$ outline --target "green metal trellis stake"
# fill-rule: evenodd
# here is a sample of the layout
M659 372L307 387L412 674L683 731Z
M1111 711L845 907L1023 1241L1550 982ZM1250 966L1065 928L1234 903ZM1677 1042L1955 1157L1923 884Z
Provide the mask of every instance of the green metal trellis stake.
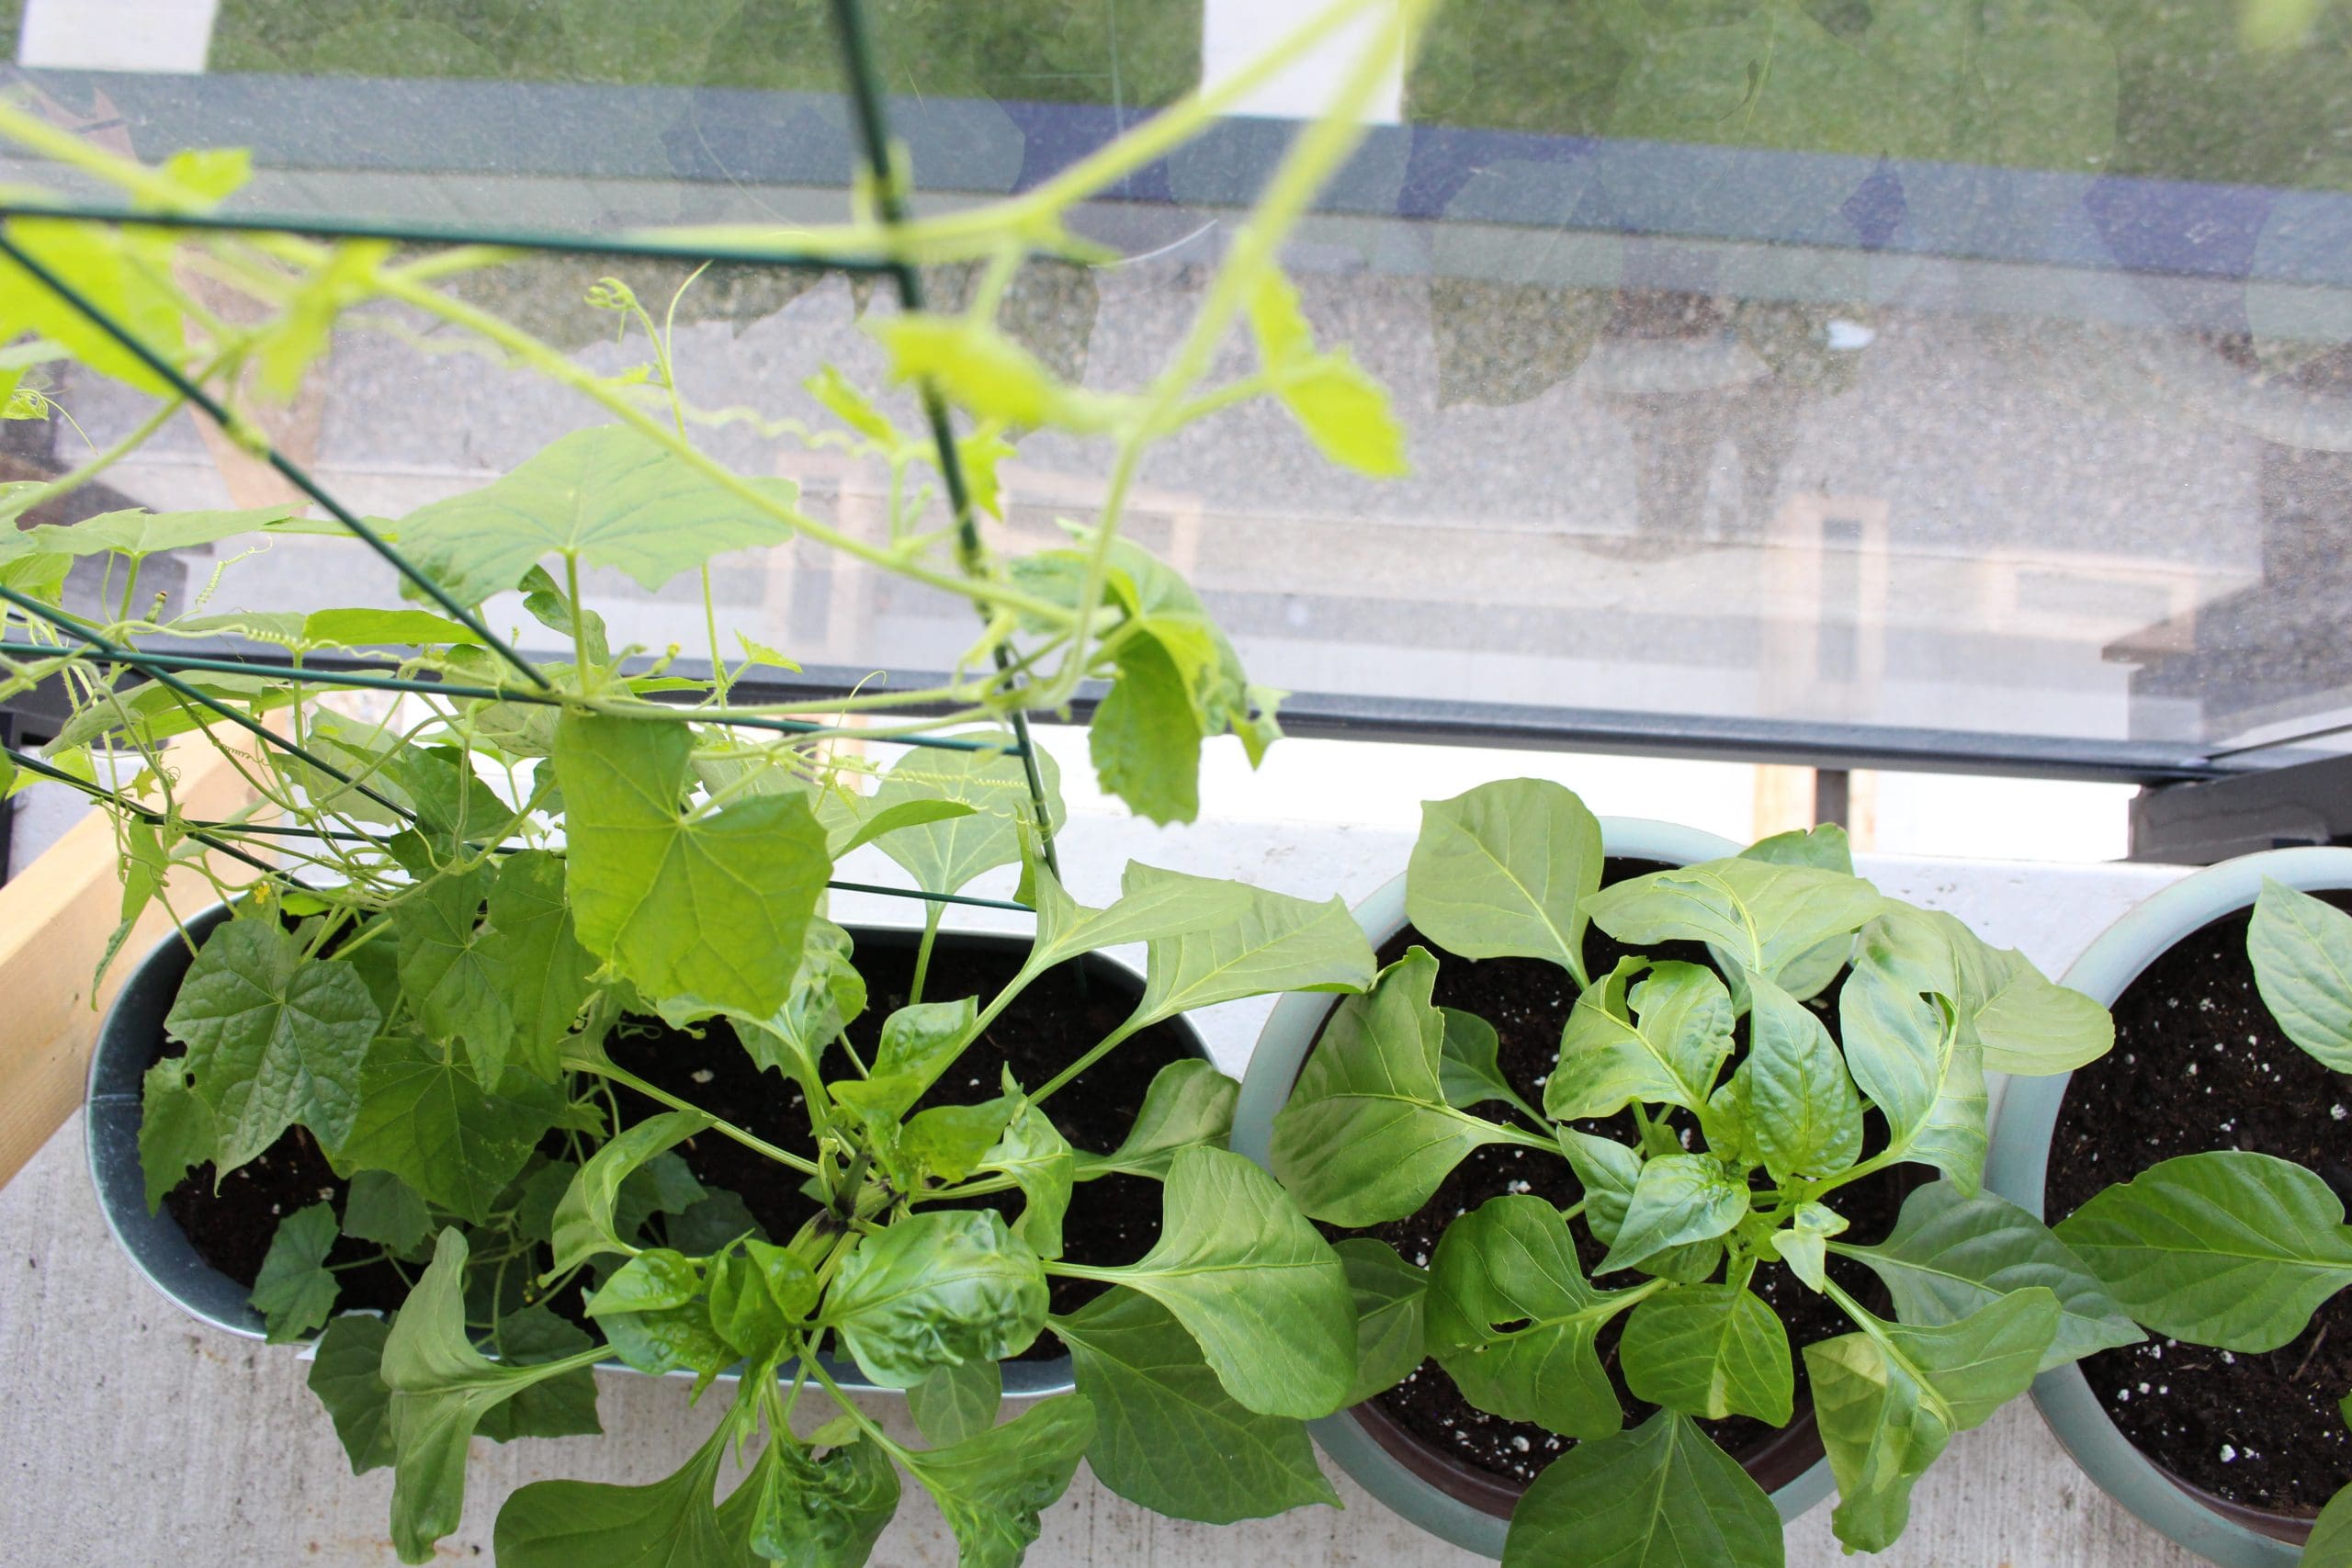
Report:
M866 164L885 231L894 236L909 218L905 197L896 176L881 86L861 0L831 0ZM968 577L981 579L987 569L976 513L956 446L949 410L934 381L921 378L919 389L942 478L956 525L960 565ZM1042 858L1057 883L1062 879L1043 781L1025 712L1017 708L1009 716L1035 815ZM903 309L915 312L923 309L923 291L918 269L894 251L888 267ZM1008 671L1012 657L1001 641L993 652L999 672Z

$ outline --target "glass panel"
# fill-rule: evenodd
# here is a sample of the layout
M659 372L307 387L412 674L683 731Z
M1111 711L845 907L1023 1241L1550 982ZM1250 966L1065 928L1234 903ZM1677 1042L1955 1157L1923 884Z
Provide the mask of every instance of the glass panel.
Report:
M1736 737L1924 733L1948 753L2180 761L2324 729L2352 712L2352 8L2294 13L2188 0L1484 0L1450 8L1289 259L1315 322L1391 386L1411 437L1412 477L1381 483L1334 471L1262 407L1207 420L1153 455L1134 535L1193 575L1261 682L1344 703L1491 704L1559 723L1721 722ZM251 145L264 168L239 209L452 233L529 231L590 244L642 225L840 217L853 163L822 1L228 0L194 42L107 35L107 0L0 4L31 90L57 121L149 156L194 143ZM1290 0L880 0L868 8L923 199L956 204L1028 187L1307 14ZM1082 210L1076 225L1123 258L1097 268L1033 264L1007 296L1005 323L1049 364L1095 388L1133 388L1167 349L1240 206L1323 80L1314 62L1251 96L1241 117ZM356 508L388 515L489 477L593 415L555 390L392 338L349 333L289 415L288 438ZM697 405L813 419L799 382L823 362L873 383L880 361L858 323L875 291L841 275L721 265L681 304L681 371ZM969 634L966 609L794 547L727 563L720 597L731 628L827 667L921 671L951 663ZM628 362L581 294L606 272L666 299L685 263L552 254L463 285L608 368ZM748 472L790 474L838 525L878 529L888 477L738 423L708 430L709 447ZM1022 443L1000 544L1039 544L1100 501L1103 448L1044 434ZM115 476L124 494L159 505L206 504L251 484L185 425ZM392 590L372 558L322 539L248 564L292 604ZM697 600L613 582L631 640L702 647ZM135 399L96 384L60 396L99 444L138 420ZM969 293L960 272L932 280L944 307ZM58 179L17 159L0 181Z

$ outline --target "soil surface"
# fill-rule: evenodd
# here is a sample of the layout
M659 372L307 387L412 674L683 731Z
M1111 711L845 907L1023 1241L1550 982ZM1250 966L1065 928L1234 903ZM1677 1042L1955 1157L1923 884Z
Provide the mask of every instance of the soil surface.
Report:
M2245 949L2251 911L2237 912L2199 930L2159 957L2127 988L2113 1009L2117 1042L2110 1055L2073 1074L2058 1116L2049 1158L2045 1209L2055 1224L2100 1191L2174 1156L2236 1148L2268 1154L2307 1167L2352 1201L2352 1078L2331 1071L2290 1042L2261 1003ZM2092 1389L2120 1432L2180 1480L2241 1505L2306 1519L2352 1479L2352 1434L2337 1404L2352 1388L2352 1291L2323 1303L2303 1335L2270 1354L2236 1354L2165 1339L2100 1352L2081 1363ZM2352 894L2323 893L2327 902L2352 910Z
M305 1129L295 1127L213 1190L211 1165L198 1167L165 1198L165 1205L207 1263L250 1287L282 1217L313 1201L329 1201L341 1213L346 1190ZM1096 1043L1131 1012L1140 984L1125 972L1094 971L1082 991L1073 966L1065 965L1035 982L983 1035L981 1043L921 1103L971 1103L995 1097L1005 1066L1023 1086L1037 1087ZM649 1020L626 1023L608 1044L615 1062L655 1085L784 1148L810 1152L808 1115L798 1089L757 1068L723 1021L680 1032ZM1109 1153L1124 1139L1158 1070L1189 1054L1186 1030L1164 1023L1136 1034L1055 1096L1049 1104L1055 1122L1079 1150ZM1114 1176L1078 1185L1065 1225L1065 1253L1072 1261L1108 1266L1135 1261L1159 1235L1160 1184L1142 1178ZM772 1238L789 1237L815 1210L796 1174L729 1139L707 1133L678 1150L705 1186L735 1192ZM905 1001L913 970L913 940L867 932L855 959L869 988L869 1009L849 1031L853 1043L870 1061L883 1019ZM1021 949L966 948L943 936L926 978L926 999L992 996L1019 968ZM408 1287L393 1267L379 1262L343 1271L338 1310L398 1307ZM1050 1280L1054 1311L1072 1311L1104 1288L1091 1281ZM634 1090L616 1091L629 1122L663 1109ZM354 1261L377 1256L377 1247L343 1237L329 1261ZM969 1201L1016 1216L1023 1201L1017 1191ZM1021 1359L1050 1359L1065 1352L1049 1333ZM549 1303L566 1316L576 1316L576 1302ZM852 1072L836 1052L828 1072ZM558 1134L547 1152L563 1153Z
M1428 947L1441 961L1433 994L1436 1004L1474 1012L1497 1027L1502 1075L1523 1098L1540 1106L1543 1085L1557 1061L1560 1035L1577 994L1572 981L1557 965L1531 959L1468 960L1442 952L1408 926L1380 950L1384 965L1415 944ZM1513 1485L1527 1483L1576 1442L1533 1424L1510 1421L1476 1408L1433 1358L1374 1402L1427 1445ZM1407 1261L1424 1267L1452 1221L1498 1195L1530 1192L1564 1208L1583 1196L1568 1163L1532 1149L1493 1145L1472 1151L1414 1216L1359 1232L1389 1242ZM1800 1284L1782 1264L1759 1266L1751 1285L1789 1329L1799 1418L1810 1408L1802 1347L1854 1328L1832 1302ZM1914 1168L1897 1168L1840 1190L1829 1201L1851 1222L1845 1239L1873 1243L1893 1228L1904 1195L1920 1179ZM1738 1416L1701 1425L1734 1458L1750 1459L1781 1436L1781 1429ZM1828 1268L1836 1281L1873 1311L1887 1311L1884 1291L1863 1266L1832 1257ZM1655 1410L1625 1389L1615 1356L1623 1316L1602 1332L1598 1348L1631 1426ZM1596 929L1587 932L1587 973L1606 974L1627 950ZM1579 1129L1634 1144L1636 1136L1630 1115L1575 1123ZM1587 1275L1607 1252L1579 1218L1570 1224ZM1702 944L1666 944L1650 951L1654 957L1713 964ZM1604 879L1612 882L1661 868L1656 864L1611 859ZM1812 1003L1835 1034L1838 984ZM1883 1146L1883 1133L1873 1111L1869 1149ZM1735 1042L1738 1055L1746 1051L1744 1019Z

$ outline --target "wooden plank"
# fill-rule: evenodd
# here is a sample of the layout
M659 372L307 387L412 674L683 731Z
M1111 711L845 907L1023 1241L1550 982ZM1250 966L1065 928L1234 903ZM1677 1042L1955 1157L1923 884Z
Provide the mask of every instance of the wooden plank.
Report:
M94 811L0 889L0 1186L15 1175L83 1100L89 1054L106 1007L137 959L174 927L163 900L150 905L94 999L91 977L120 916L120 886L113 831L105 814ZM232 813L252 799L250 785L222 752L198 735L173 746L176 797L190 817L217 818ZM210 886L192 865L176 868L165 890L171 906L190 913L212 899ZM216 854L215 868L226 877L248 870Z

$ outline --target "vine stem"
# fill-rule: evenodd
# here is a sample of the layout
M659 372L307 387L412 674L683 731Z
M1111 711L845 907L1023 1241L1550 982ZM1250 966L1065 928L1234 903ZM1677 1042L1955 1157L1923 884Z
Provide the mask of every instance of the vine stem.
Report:
M775 1145L639 1077L606 1059L566 1055L560 1064L568 1070L589 1073L620 1084L673 1110L686 1111L707 1118L712 1129L750 1149L805 1175L813 1176L820 1174L816 1163Z

